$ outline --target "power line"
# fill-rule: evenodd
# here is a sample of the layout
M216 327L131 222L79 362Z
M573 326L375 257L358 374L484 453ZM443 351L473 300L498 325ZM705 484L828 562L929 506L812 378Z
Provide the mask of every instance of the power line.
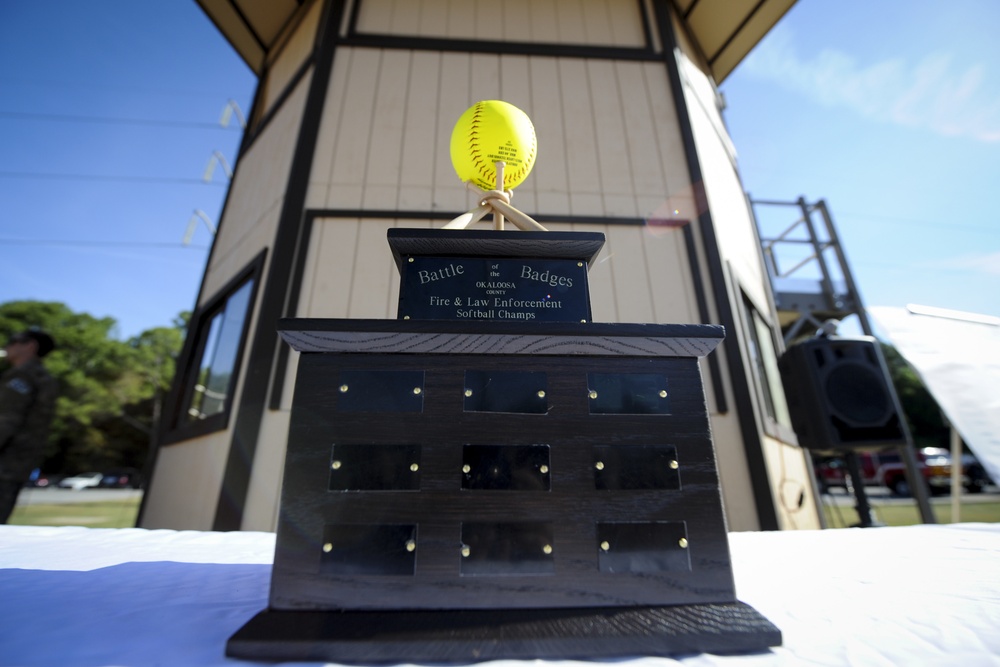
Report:
M156 94L170 96L178 95L216 98L220 95L218 90L213 91L209 90L178 89L133 85L112 85L91 81L48 80L38 79L23 79L15 77L0 77L0 83L6 82L10 84L61 88L81 88L89 90L100 90L136 93Z
M0 238L0 244L9 245L61 246L70 245L76 247L150 248L159 248L207 250L208 246L191 245L175 242L145 242L111 241L62 240L54 239L10 239Z
M888 216L877 215L873 215L866 213L854 213L837 211L836 216L837 219L850 218L872 220L877 220L895 224L918 225L945 229L988 233L998 231L999 228L992 228L969 225L957 224Z
M176 121L149 119L102 117L20 112L0 111L0 118L9 118L27 120L51 122L72 122L95 123L115 125L134 125L164 127L173 127L189 129L234 130L219 123L189 121Z
M91 181L113 181L147 183L176 184L189 184L208 185L220 187L228 186L228 183L207 182L202 179L144 176L69 174L0 171L0 178L30 179L41 180L68 180Z

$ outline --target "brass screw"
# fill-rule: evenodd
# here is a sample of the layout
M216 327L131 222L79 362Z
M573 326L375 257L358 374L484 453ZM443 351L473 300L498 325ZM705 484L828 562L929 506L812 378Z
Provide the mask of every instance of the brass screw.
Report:
M464 473L468 474L471 470L471 469L470 465L466 464L467 465L463 465L462 469L463 473Z
M466 397L470 397L473 395L473 391L470 389L466 389L464 393L464 394Z
M610 543L607 541L602 541L600 545L600 548L604 551L609 551L610 549Z
M671 460L669 463L669 467L674 470L678 469L679 467L679 462L675 460Z
M544 554L548 555L552 553L553 549L550 545L545 545L542 550Z
M583 262L578 262L577 265L578 267L582 267L584 266Z
M461 555L464 557L468 557L471 553L471 549L467 546L463 545L461 551Z
M596 399L598 396L597 392L593 390L590 390L588 395L590 399Z
M333 547L332 543L325 543L322 548L325 553L329 553L332 551Z
M412 472L416 472L420 469L419 468L418 464L414 463L410 465L410 469Z
M688 548L688 544L689 544L687 539L683 537L679 539L678 543L681 548L684 549Z
M605 466L603 462L599 461L595 464L595 468L598 470L603 470Z
M340 469L342 465L341 461L337 460L334 460L331 465L332 470L338 470Z
M402 318L405 320L409 320L410 318L410 316L406 315Z
M666 398L668 394L667 394L666 390L662 390L659 392L659 396L662 398Z
M422 393L422 389L420 387L416 387L412 390L415 395L419 395Z
M415 550L416 546L415 542L413 540L409 540L406 544L406 549L408 552L412 552Z
M536 393L539 398L543 398L546 396L546 392L544 390L540 390Z
M539 469L542 474L545 474L549 472L549 466L542 464Z
M409 257L408 260L409 263L413 263L414 262L414 258L413 257Z
M344 384L339 387L340 392L342 393L346 393L349 389L348 384Z

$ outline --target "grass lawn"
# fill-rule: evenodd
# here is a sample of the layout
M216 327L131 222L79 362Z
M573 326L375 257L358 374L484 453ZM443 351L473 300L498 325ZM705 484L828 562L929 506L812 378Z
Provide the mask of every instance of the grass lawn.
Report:
M16 507L8 522L13 525L60 526L81 526L97 528L115 528L134 527L141 497L136 496L114 501L69 503L65 504L44 504L20 505Z
M8 523L15 525L66 526L80 526L100 528L134 527L140 501L139 496L113 501L52 504L18 505ZM920 523L919 514L914 502L883 501L874 498L871 502L876 520L890 526L914 525ZM970 502L963 497L960 518L961 522L977 522L1000 523L1000 497L991 495L986 497L981 496ZM858 515L852 506L834 506L825 498L823 505L828 528L842 528L858 523ZM950 497L931 499L932 505L939 523L951 523Z
M888 526L916 525L921 522L915 501L905 502L882 502L872 499L870 503L876 520ZM975 522L1000 523L1000 498L992 496L970 502L963 496L959 517L961 522ZM828 528L844 528L858 523L858 516L853 506L833 506L824 500L824 509ZM931 498L931 505L938 523L951 523L951 502L949 497Z

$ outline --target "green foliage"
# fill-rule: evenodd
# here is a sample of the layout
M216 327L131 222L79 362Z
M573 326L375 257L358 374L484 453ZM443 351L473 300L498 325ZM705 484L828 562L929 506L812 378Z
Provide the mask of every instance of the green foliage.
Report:
M882 343L881 347L891 378L907 420L916 447L949 447L949 428L946 424L940 408L927 389L919 375L898 351L892 346Z
M88 469L99 470L111 467L142 467L148 452L154 417L161 398L168 388L174 373L174 360L182 345L184 320L180 317L171 326L151 329L128 341L118 341L113 336L116 323L113 318L95 318L89 314L72 312L65 304L55 302L16 301L0 304L0 335L7 336L33 326L41 327L52 335L58 347L44 359L45 365L59 383L60 391L50 437L49 455L43 468L48 472L73 474Z

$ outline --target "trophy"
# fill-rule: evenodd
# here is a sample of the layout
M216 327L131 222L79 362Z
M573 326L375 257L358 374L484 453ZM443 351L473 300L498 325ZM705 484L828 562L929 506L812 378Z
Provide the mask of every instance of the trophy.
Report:
M477 195L477 206L440 229L389 229L387 239L401 278L397 320L285 319L278 324L282 338L300 354L291 418L269 605L228 640L227 655L258 660L325 660L342 663L426 662L459 663L498 659L591 659L704 652L756 651L780 644L780 631L755 610L736 598L717 469L699 364L723 339L723 328L714 325L597 323L592 320L587 273L605 242L601 232L550 232L511 204L512 191L529 173L537 153L534 132L525 113L504 102L485 100L468 109L455 126L450 149L457 173ZM492 213L493 229L472 229Z

